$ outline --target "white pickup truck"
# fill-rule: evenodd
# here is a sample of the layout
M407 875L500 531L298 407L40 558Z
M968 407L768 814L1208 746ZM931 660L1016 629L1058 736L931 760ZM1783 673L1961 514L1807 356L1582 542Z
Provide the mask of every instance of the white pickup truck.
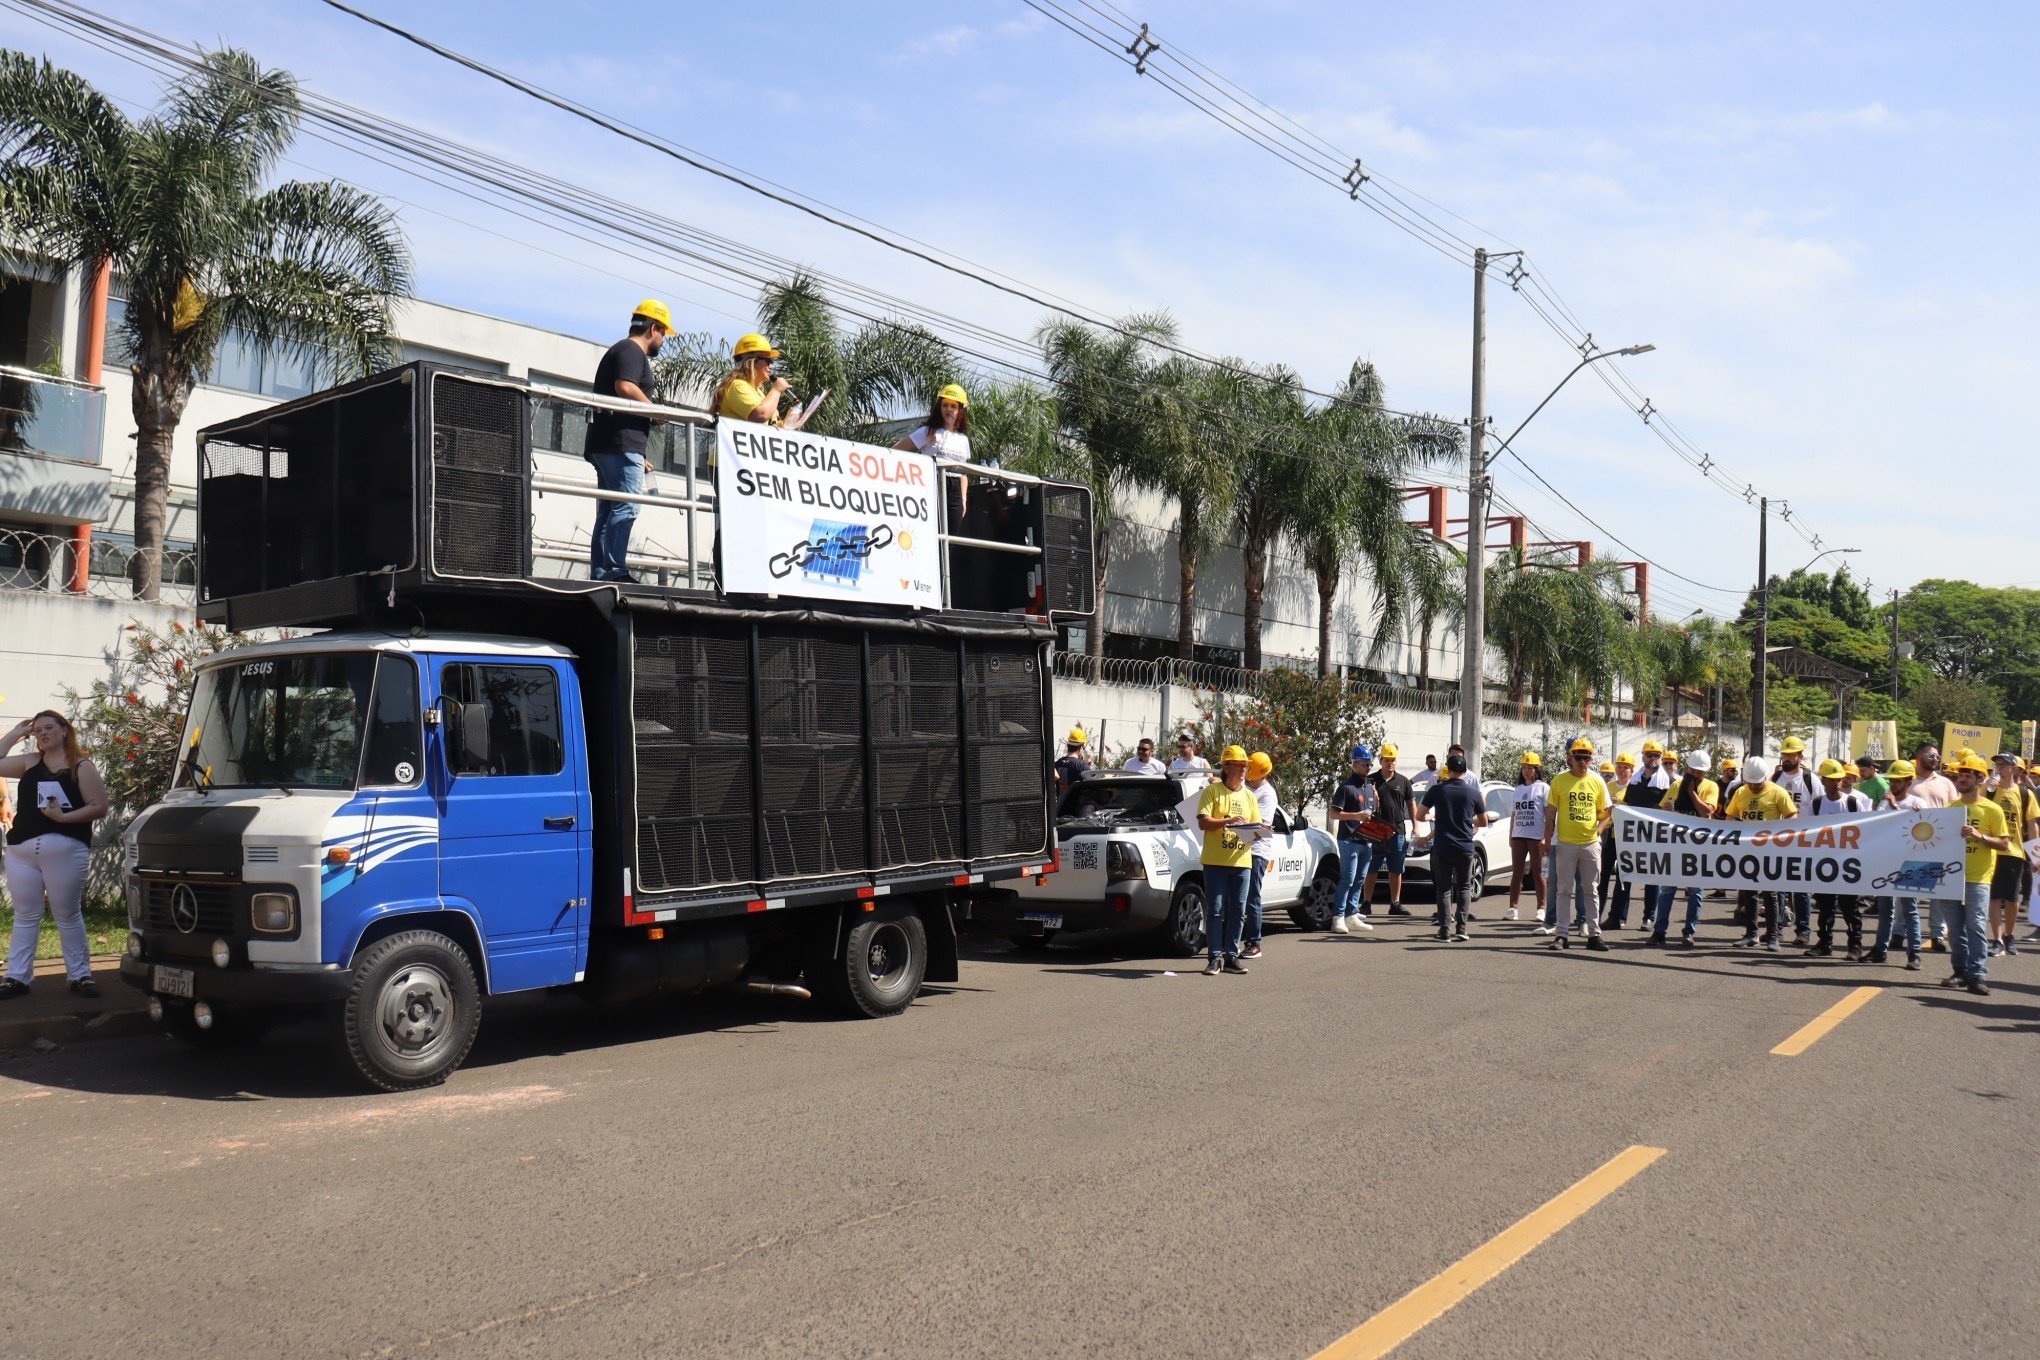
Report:
M1104 770L1087 772L1059 801L1057 818L1058 866L1056 872L980 898L973 915L980 929L1001 930L1022 946L1042 945L1059 934L1091 931L1152 932L1170 952L1187 957L1204 953L1206 936L1200 833L1183 815L1182 806L1209 782L1206 775L1154 776ZM1333 838L1301 818L1278 812L1273 858L1261 888L1264 916L1284 911L1299 928L1324 928L1340 870Z

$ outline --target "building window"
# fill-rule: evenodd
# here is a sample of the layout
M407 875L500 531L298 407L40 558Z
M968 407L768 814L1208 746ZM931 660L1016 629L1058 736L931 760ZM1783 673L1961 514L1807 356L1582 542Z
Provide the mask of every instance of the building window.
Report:
M221 338L211 363L199 378L207 386L282 399L296 398L332 384L337 374L337 362L329 352L279 344L259 345L244 331L230 328ZM126 327L127 303L123 296L109 295L102 361L105 367L125 372L137 361Z

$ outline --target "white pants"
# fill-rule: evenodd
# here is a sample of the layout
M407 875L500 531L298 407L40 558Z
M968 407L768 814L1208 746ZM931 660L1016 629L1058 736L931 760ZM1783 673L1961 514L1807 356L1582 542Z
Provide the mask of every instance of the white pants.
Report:
M91 967L87 932L82 916L82 902L90 856L89 846L72 837L47 833L6 849L6 878L15 916L5 976L27 984L31 980L45 902L56 922L68 976L72 980L91 978Z

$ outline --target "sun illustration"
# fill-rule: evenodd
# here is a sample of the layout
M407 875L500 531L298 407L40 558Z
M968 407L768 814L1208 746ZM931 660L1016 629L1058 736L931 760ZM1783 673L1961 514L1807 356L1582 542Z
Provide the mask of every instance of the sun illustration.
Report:
M1938 843L1937 829L1932 822L1922 819L1914 824L1909 832L1915 847L1921 849L1930 848Z
M911 551L913 547L913 540L911 532L906 531L902 531L899 537L899 545L903 551Z

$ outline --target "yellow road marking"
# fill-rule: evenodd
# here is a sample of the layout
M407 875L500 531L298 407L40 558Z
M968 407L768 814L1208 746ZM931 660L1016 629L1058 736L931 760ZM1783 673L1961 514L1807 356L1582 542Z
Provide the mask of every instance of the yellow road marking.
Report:
M1779 1056L1797 1056L1805 1051L1849 1016L1879 994L1881 988L1865 986L1859 987L1771 1050L1771 1054Z
M1665 1154L1665 1149L1633 1145L1428 1281L1318 1353L1312 1360L1371 1360L1387 1354L1582 1215Z

